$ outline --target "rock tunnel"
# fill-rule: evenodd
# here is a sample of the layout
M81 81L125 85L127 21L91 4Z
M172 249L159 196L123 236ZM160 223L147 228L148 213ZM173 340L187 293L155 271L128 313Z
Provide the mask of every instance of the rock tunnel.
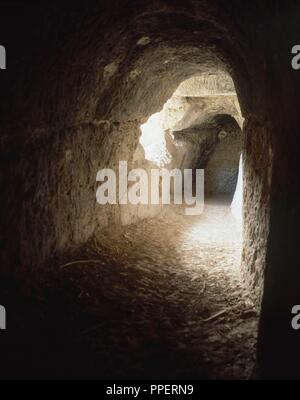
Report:
M291 49L300 36L299 22L300 8L298 2L252 2L245 7L244 2L139 0L133 1L98 1L72 6L52 4L18 6L23 12L14 13L14 3L3 5L0 30L7 54L7 70L1 72L1 262L0 303L6 306L8 331L3 338L5 370L0 373L7 377L138 378L267 379L300 378L299 332L290 328L292 306L299 303L299 267L297 243L299 220L299 136L300 74L291 68ZM206 172L205 198L226 199L222 206L210 203L200 222L184 217L180 211L160 205L97 205L97 171L106 168L117 169L121 159L128 162L128 167L149 170L158 163L146 154L153 143L151 137L142 145L143 129L153 116L161 116L162 130L157 153L163 149L167 168L203 168ZM239 180L242 193L243 227L235 233L229 212ZM16 35L15 26L24 34Z

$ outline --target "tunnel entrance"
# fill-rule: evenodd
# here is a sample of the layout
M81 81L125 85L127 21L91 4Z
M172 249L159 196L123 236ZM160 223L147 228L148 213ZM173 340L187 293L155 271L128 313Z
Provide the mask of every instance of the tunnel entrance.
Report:
M52 369L48 371L25 370L30 376L38 374L109 379L248 379L253 378L258 315L248 291L241 278L242 231L232 211L241 217L241 199L242 177L239 171L242 137L242 121L235 92L219 93L220 80L214 75L197 77L182 84L167 102L163 110L143 122L142 136L135 146L128 146L128 135L124 135L126 154L129 148L132 152L131 166L143 168L149 172L151 168L184 169L206 168L210 171L204 211L201 215L186 216L180 205L120 205L97 208L97 215L102 225L84 245L51 260L51 265L57 266L42 295L42 327L46 325L47 335L35 341L40 348L47 349L46 356ZM29 323L25 322L29 344L36 335ZM120 137L108 137L108 144L120 143ZM57 342L51 338L60 338L63 331L65 337ZM118 221L104 225L105 219ZM33 354L25 354L24 362ZM116 161L120 161L119 146ZM199 92L199 87L206 92Z
M161 111L153 115L141 127L140 145L143 149L144 155L150 169L152 165L173 171L178 168L183 174L186 169L192 170L194 177L197 170L203 169L205 176L205 199L206 203L229 205L241 232L243 201L243 165L242 158L243 136L242 128L243 120L233 82L227 74L220 72L219 73L205 74L200 75L183 82L164 106ZM139 148L136 154L142 154Z
M124 359L117 372L123 377L124 372L155 378L161 376L168 378L189 377L202 378L209 377L224 379L249 379L254 372L257 323L257 313L248 291L241 278L242 226L242 119L233 85L226 74L214 74L192 78L183 83L165 105L162 111L151 116L141 127L140 143L133 159L149 171L153 167L184 170L202 168L208 172L205 181L205 212L198 216L185 216L181 206L166 206L150 219L146 218L142 221L103 232L92 247L93 254L98 254L100 249L110 259L116 256L122 261L122 272L117 269L110 271L111 294L105 290L106 296L122 303L122 312L114 314L115 326L106 326ZM133 351L133 364L129 367L126 362L128 348ZM130 323L123 320L126 313ZM141 364L145 370L139 370Z
M55 310L55 324L71 339L60 350L60 370L68 369L69 374L92 377L100 376L104 379L250 379L254 373L257 324L257 313L248 291L241 278L242 231L231 210L235 208L240 216L238 196L233 194L243 179L238 179L239 163L242 146L242 119L233 85L223 73L194 77L178 87L161 112L155 114L142 124L140 141L133 150L131 165L149 171L153 168L180 169L209 169L204 212L200 215L186 216L181 205L122 205L104 209L106 218L118 217L117 223L111 223L101 227L86 244L60 260L58 282L50 292L58 306ZM70 354L81 361L70 369Z

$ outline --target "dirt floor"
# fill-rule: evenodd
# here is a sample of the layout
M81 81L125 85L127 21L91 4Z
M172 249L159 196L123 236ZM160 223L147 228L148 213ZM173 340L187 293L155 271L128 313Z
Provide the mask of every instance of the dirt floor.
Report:
M158 218L127 227L113 229L103 233L92 240L87 247L67 257L62 264L54 267L60 273L54 278L49 279L48 287L39 294L38 306L24 303L24 310L17 309L20 316L26 313L25 308L31 310L26 321L20 320L12 323L16 331L23 332L21 342L18 334L10 347L7 374L25 377L116 379L163 379L251 379L254 372L256 336L258 317L239 275L241 248L241 237L229 208L225 206L211 205L206 207L205 213L198 217L184 217L179 209L173 209Z

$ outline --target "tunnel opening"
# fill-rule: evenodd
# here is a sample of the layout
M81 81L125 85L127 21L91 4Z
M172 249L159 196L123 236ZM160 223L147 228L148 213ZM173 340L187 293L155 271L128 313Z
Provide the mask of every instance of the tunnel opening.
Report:
M255 363L255 350L258 316L252 299L241 275L241 261L243 241L242 222L242 188L243 184L241 155L243 145L242 118L233 83L226 73L214 73L193 77L179 86L160 111L149 117L141 126L139 140L133 156L133 166L143 167L150 179L152 169L174 171L204 169L205 189L204 212L200 215L187 217L183 211L183 205L165 205L160 202L160 207L152 214L141 212L138 221L133 224L131 219L123 220L122 228L114 226L113 231L108 229L98 237L96 247L118 256L122 261L123 273L125 277L136 275L139 281L133 294L122 284L120 291L136 312L131 318L143 334L142 338L130 330L129 336L141 350L146 343L155 354L151 356L151 363L157 364L158 358L163 354L164 361L161 368L155 372L149 364L147 374L162 374L168 377L183 376L187 373L202 378L211 374L225 379L234 376L249 378L253 372ZM238 353L239 363L231 366L232 351ZM132 215L140 205L130 206L131 214L126 204L126 215ZM185 312L175 315L178 306ZM149 357L148 349L143 356ZM226 363L226 373L222 370ZM176 190L170 184L170 190ZM198 363L192 365L198 357Z
M244 139L242 130L243 120L233 82L228 74L219 72L192 77L181 83L172 96L164 105L161 111L152 115L141 127L141 134L139 142L143 149L145 161L149 161L162 169L166 168L170 171L180 170L182 174L187 168L193 172L192 193L195 194L195 172L202 168L204 172L204 194L205 202L229 205L232 212L236 219L239 231L242 231L243 211L243 165L242 152ZM136 153L141 154L140 145ZM176 190L173 185L170 190Z
M98 206L95 213L99 222L97 229L90 232L89 211L84 215L88 201L76 193L75 202L83 205L81 218L85 221L74 234L80 236L84 233L83 245L69 252L59 253L51 262L59 265L60 277L54 276L46 303L55 296L55 304L63 303L63 308L54 317L51 305L47 321L58 320L71 338L70 344L62 350L63 370L68 364L69 354L73 352L74 337L81 344L75 354L85 363L89 356L93 361L84 373L91 376L97 373L95 367L99 368L103 377L133 378L213 378L249 378L253 372L255 363L254 353L257 316L252 300L242 282L240 268L242 245L241 232L237 227L230 208L238 180L238 169L242 146L242 118L233 83L225 72L216 71L188 78L178 86L161 111L141 119L144 123L137 126L130 123L114 133L110 124L100 122L100 129L108 133L101 145L103 160L101 167L116 167L121 160L127 163L129 168L139 168L149 173L154 168L172 170L207 170L204 213L198 216L185 217L182 206L160 204L124 203ZM62 179L66 185L74 164L84 160L67 145L64 149L64 166L66 173ZM75 320L66 317L66 310L75 310ZM70 369L70 375L82 373L81 368ZM96 149L93 158L98 166L99 155ZM102 357L101 362L92 355L94 351ZM64 240L68 243L67 231ZM127 190L133 185L129 181Z
M50 264L57 263L60 276L51 277L52 282L46 281L47 293L41 302L47 306L47 323L50 333L57 322L70 342L59 346L61 365L57 373L62 374L67 367L69 375L83 374L90 377L99 374L108 378L198 378L249 378L253 372L255 361L254 352L257 316L252 301L241 281L240 270L242 242L230 209L237 184L239 158L241 153L242 133L237 121L242 121L235 93L218 93L219 86L229 81L225 74L213 73L183 81L159 113L152 114L142 125L135 128L136 141L130 137L132 126L126 127L123 140L118 137L120 132L101 143L106 167L116 166L119 160L127 161L129 167L141 168L149 173L152 168L203 170L207 172L205 191L205 209L202 215L186 217L181 206L155 204L120 204L97 207L96 212L100 227L94 232L90 232L89 213L83 215L88 201L76 193L74 202L83 204L82 216L85 222L74 234L92 236L81 246L54 257ZM63 163L66 173L60 181L62 187L73 174L72 166L83 160L68 144L64 150ZM74 359L74 353L83 365L89 364L89 368L70 367L68 359ZM112 133L107 124L102 124L100 128ZM63 241L69 243L68 232ZM205 93L198 93L199 88L204 88Z

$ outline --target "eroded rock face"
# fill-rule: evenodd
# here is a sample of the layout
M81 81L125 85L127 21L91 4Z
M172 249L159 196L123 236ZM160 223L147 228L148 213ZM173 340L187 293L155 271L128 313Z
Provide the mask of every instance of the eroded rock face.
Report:
M299 97L300 75L290 69L290 48L299 38L299 5L295 3L270 4L254 1L247 7L241 2L194 1L180 2L151 0L131 2L91 2L72 7L57 4L26 6L13 21L11 10L3 14L2 28L8 38L9 65L5 75L1 74L1 156L1 268L9 274L34 273L51 254L82 243L102 224L120 220L119 209L103 212L95 206L95 175L99 166L115 165L117 159L128 157L130 162L137 147L140 126L154 113L160 111L181 82L195 75L227 70L232 76L245 120L244 170L245 174L245 242L243 271L258 304L264 289L259 352L260 374L267 377L297 375L299 345L290 328L290 310L292 304L299 304L299 262L296 256L298 229L300 222L299 197ZM24 33L21 41L15 39L14 29L16 21Z
M236 95L227 94L212 96L211 95L200 97L196 96L190 97L175 96L168 100L164 107L163 112L165 123L165 129L169 129L177 131L192 127L198 126L208 121L216 115L221 114L227 114L232 116L242 125L243 119L240 112L237 97Z
M231 202L236 188L238 175L239 163L242 147L242 133L236 122L233 120L224 118L225 120L219 120L217 130L217 142L213 152L210 156L208 161L205 166L205 190L206 196L217 200L222 198Z
M218 201L231 201L233 197L236 187L238 174L239 161L242 150L243 137L242 132L237 123L230 115L216 115L205 123L191 128L173 132L174 138L174 143L168 148L173 156L171 167L175 168L179 166L183 169L204 169L205 173L205 194L207 199Z
M200 76L196 76L189 79L181 83L177 90L175 91L174 96L188 97L197 96L213 96L228 95L236 95L234 84L232 78L227 73L223 72L217 72L214 74L205 73Z
M247 121L245 128L246 135L245 142L245 146L247 150L244 154L244 226L244 247L242 267L246 280L254 293L259 305L262 298L263 292L263 287L260 282L263 282L265 261L267 254L267 241L269 233L270 203L270 195L272 176L272 165L273 157L272 148L270 142L270 137L266 129Z

